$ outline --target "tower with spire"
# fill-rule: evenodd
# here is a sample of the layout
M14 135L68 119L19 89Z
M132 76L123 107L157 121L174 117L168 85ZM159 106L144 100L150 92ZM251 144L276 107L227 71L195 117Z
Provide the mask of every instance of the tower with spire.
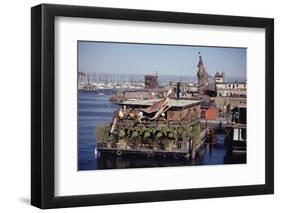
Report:
M208 74L205 69L202 58L200 51L198 54L199 54L199 61L197 67L198 69L197 70L198 86L198 92L200 96L204 95L204 90L208 84Z

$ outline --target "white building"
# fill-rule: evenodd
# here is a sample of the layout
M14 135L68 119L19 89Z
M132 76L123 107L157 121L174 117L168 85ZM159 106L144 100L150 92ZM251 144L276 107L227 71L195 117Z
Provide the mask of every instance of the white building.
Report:
M218 72L217 71L214 77L216 83L224 83L225 81L225 75L223 71L221 74Z
M217 82L216 85L217 96L220 97L246 97L246 95L247 87L246 82L227 82L223 83Z

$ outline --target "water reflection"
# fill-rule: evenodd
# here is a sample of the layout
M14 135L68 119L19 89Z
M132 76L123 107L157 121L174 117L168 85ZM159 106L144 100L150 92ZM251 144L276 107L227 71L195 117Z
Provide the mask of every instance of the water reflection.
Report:
M97 160L97 169L111 169L134 168L141 168L158 167L181 166L209 165L233 164L242 163L246 163L246 153L233 153L228 150L223 141L224 135L217 135L218 142L213 145L208 144L203 147L202 148L194 160L186 159L175 159L172 157L154 156L156 157L151 158L141 155L127 155L119 156L108 154L102 154Z

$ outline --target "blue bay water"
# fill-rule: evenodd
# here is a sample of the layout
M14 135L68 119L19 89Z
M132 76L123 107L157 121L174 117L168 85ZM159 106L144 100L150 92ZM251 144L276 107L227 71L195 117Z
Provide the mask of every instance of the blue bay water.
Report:
M105 123L111 122L112 118L112 113L117 107L116 105L108 101L110 94L99 95L98 93L90 92L79 92L78 107L78 144L79 152L78 169L81 170L97 169L97 163L94 157L94 149L96 145L96 141L95 134L96 126L101 125Z

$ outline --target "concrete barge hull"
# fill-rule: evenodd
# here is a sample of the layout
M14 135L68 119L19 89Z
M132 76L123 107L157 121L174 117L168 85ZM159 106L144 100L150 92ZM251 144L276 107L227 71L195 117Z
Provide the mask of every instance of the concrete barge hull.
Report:
M100 155L110 155L121 156L140 155L145 156L149 158L152 158L157 156L166 158L167 157L171 157L175 159L180 159L178 158L184 159L188 159L190 158L190 154L189 151L176 151L156 150L145 150L139 149L141 150L131 149L126 149L108 148L98 148L97 151Z

